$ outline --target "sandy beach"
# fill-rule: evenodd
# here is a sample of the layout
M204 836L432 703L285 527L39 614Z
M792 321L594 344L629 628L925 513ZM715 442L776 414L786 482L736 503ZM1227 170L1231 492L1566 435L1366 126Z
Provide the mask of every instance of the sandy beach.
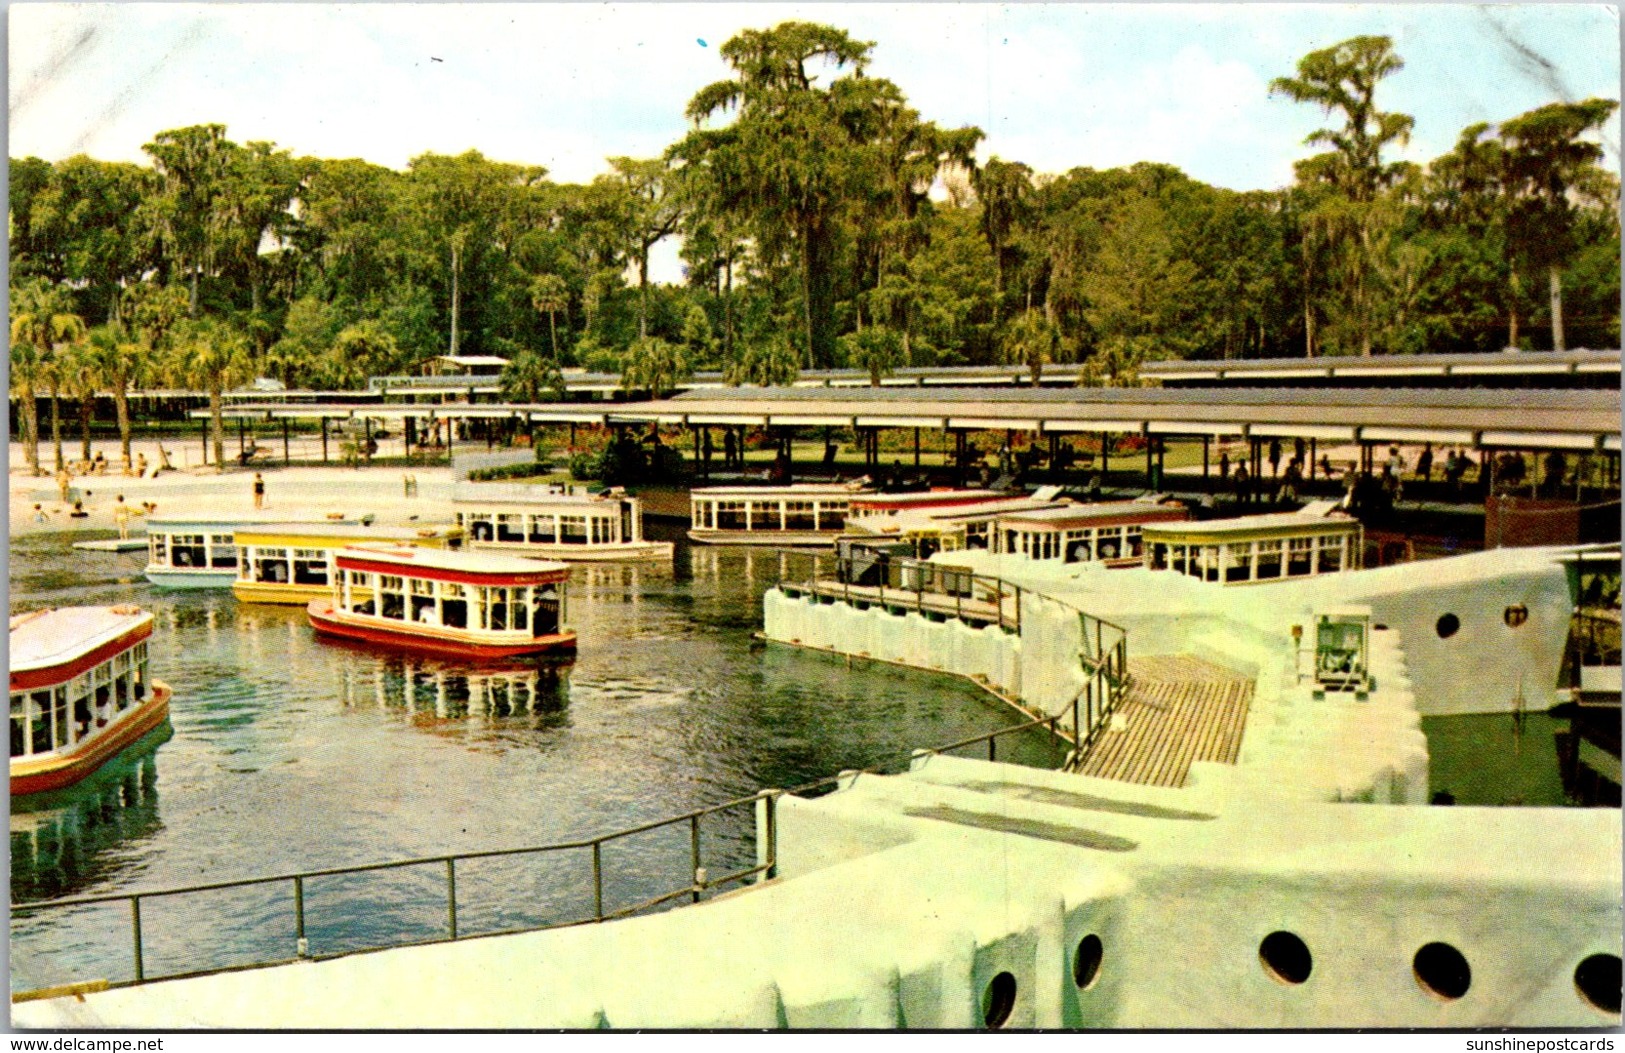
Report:
M304 465L244 468L231 463L221 472L210 466L163 471L153 478L126 477L117 466L117 444L99 444L94 448L113 461L105 474L74 475L68 502L61 501L49 445L41 444L42 475L33 475L27 467L23 445L10 443L8 506L11 537L43 532L116 530L113 511L119 495L139 514L147 504L154 506L151 515L169 518L195 516L290 518L323 517L339 511L351 516L373 513L381 524L448 521L451 471L445 467L403 469ZM254 510L253 481L256 470L265 476L266 496L263 510ZM149 465L158 463L157 442L132 444L132 455L145 454ZM142 514L131 520L131 535L145 533ZM406 476L417 481L416 496L406 497ZM73 517L75 496L83 503L84 518ZM76 442L67 452L76 461L79 450Z

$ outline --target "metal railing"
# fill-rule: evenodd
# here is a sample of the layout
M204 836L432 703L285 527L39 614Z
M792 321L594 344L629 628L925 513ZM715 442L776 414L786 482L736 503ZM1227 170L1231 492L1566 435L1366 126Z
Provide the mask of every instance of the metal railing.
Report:
M930 614L949 615L966 623L991 624L1020 635L1022 587L993 576L976 574L964 568L886 553L825 556L821 554L796 553L813 559L812 577L799 582L780 581L778 587L790 593L807 592L840 599L847 604L904 607ZM824 566L832 566L833 577L824 577Z
M784 796L817 797L861 776L890 774L907 770L918 759L986 743L988 761L996 760L998 739L1042 727L1059 736L1057 715L1018 724L930 749L914 751L906 761L847 771L788 789L770 789L677 815L589 838L538 846L438 855L360 865L309 870L146 891L116 893L12 904L13 924L21 916L115 903L127 904L133 980L107 982L106 987L125 987L149 982L336 957L402 946L422 946L470 938L547 930L608 921L682 901L698 904L705 895L725 886L774 878L778 862L778 800ZM147 967L142 904L211 892L279 885L289 888L292 898L293 954L229 966L154 974ZM306 884L318 880L436 865L443 867L444 935L422 940L404 940L325 953L312 951L306 925ZM589 853L592 873L592 914L566 920L469 933L459 927L458 865L474 861L569 852ZM606 909L605 846L650 831L687 826L690 870L687 882L632 904ZM702 819L724 812L749 807L756 820L757 863L712 876L704 864ZM25 1000L29 995L20 992L13 1000Z
M1079 621L1080 641L1079 659L1085 682L1070 702L1073 754L1066 767L1075 771L1106 727L1130 685L1125 628L1083 611L1064 600L988 575L974 574L966 568L883 552L863 553L842 552L832 557L821 554L785 553L811 558L811 578L789 582L783 573L777 587L789 597L809 594L858 606L904 607L928 614L950 615L969 624L994 624L1019 636L1022 629L1022 595L1038 596L1074 612ZM1064 737L1058 722L1051 728Z

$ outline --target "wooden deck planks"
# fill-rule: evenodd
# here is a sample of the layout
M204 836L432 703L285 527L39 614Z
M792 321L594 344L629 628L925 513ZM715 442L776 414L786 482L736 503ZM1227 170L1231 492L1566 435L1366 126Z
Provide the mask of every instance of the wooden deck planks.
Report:
M1132 686L1119 711L1126 725L1122 731L1105 731L1081 767L1084 774L1141 784L1182 787L1193 763L1203 761L1235 763L1253 690L1252 680L1213 664L1187 655L1160 655L1130 658Z

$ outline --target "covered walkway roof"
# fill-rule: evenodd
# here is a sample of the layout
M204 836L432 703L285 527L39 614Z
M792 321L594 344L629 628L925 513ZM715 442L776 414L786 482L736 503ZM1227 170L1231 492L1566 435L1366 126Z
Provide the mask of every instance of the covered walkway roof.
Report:
M1622 403L1619 390L1212 388L1011 390L898 388L730 388L690 392L664 400L622 403L462 404L458 405L250 403L225 409L228 416L254 418L516 418L536 423L809 426L1025 431L1043 434L1124 433L1300 438L1352 442L1431 442L1443 445L1619 451Z

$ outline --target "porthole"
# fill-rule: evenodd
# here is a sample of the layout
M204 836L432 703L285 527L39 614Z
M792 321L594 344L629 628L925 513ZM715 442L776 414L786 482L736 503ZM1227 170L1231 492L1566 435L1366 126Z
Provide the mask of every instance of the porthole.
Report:
M1073 976L1076 986L1081 989L1088 989L1096 981L1103 958L1103 943L1097 935L1091 934L1084 937L1077 946L1073 964Z
M1505 610L1503 616L1505 624L1511 628L1518 628L1527 622L1529 613L1526 605L1520 603L1508 606Z
M1312 956L1305 942L1295 934L1287 931L1276 931L1265 937L1259 947L1259 957L1267 973L1279 982L1294 986L1306 982L1312 971Z
M1432 942L1419 949L1413 959L1413 971L1418 982L1429 994L1446 1001L1454 1001L1467 993L1471 984L1471 972L1469 964L1460 951L1446 943Z
M1014 1009L1017 991L1017 981L1011 972L1003 971L994 976L988 985L983 996L983 1014L985 1026L990 1030L1002 1028L1008 1021Z
M1588 1004L1605 1013L1617 1016L1622 1012L1622 981L1621 958L1617 955L1600 953L1589 956L1576 967L1574 974L1575 985L1580 995Z
M1436 632L1440 638L1447 639L1455 635L1460 630L1460 619L1452 613L1446 613L1440 617L1436 623Z

